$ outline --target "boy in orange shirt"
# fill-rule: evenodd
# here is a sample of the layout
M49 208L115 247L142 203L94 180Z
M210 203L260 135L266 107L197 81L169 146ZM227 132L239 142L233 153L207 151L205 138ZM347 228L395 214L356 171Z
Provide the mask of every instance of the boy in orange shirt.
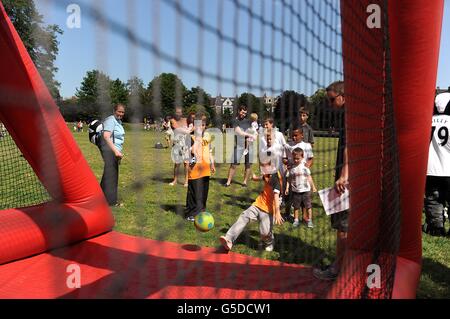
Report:
M220 242L227 251L231 250L233 244L238 237L250 221L259 221L259 228L262 242L265 246L265 251L273 251L274 246L273 223L280 226L284 221L281 216L280 209L281 175L271 163L269 154L264 162L260 157L260 167L263 175L259 180L264 180L264 188L255 201L248 209L241 213L238 219L228 231L225 236L220 236ZM258 179L255 175L253 179Z
M205 131L207 124L207 118L203 115L197 115L194 127L194 135L192 136L193 142L191 151L192 155L188 171L188 186L186 202L185 216L186 220L193 222L195 217L197 214L206 210L206 206L209 188L209 181L211 173L215 173L214 159L211 153L211 136L207 133Z

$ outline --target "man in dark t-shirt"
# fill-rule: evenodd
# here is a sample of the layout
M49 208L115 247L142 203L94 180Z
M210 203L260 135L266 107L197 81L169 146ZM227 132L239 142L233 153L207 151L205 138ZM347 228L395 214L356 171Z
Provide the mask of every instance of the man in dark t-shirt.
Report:
M341 80L329 85L326 90L334 121L334 126L339 133L339 139L336 159L335 182L335 188L337 192L341 194L346 190L348 182L348 163L346 137L345 120L345 107L344 84ZM334 263L324 269L315 268L313 272L315 277L324 280L334 280L337 276L340 270L346 247L346 243L348 228L348 219L349 211L345 210L331 215L331 227L337 231L336 250L336 259Z
M237 164L238 166L243 155L245 156L245 170L244 177L243 186L247 186L247 182L251 174L250 154L248 153L244 155L244 153L247 147L248 138L255 138L252 134L245 132L251 127L251 123L249 119L247 119L247 108L244 104L238 107L238 113L237 117L233 120L232 124L235 132L235 141L232 160L231 159L231 164L229 169L227 181L224 186L229 187L234 175L235 175Z

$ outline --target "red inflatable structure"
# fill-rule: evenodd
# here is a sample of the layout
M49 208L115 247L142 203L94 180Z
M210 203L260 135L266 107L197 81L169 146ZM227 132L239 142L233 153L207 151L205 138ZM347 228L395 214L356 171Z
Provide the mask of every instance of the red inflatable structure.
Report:
M348 238L349 248L344 260L344 267L336 283L311 283L311 275L301 265L287 265L275 262L236 254L218 255L211 249L195 252L180 249L181 245L147 240L111 232L114 220L97 181L73 138L0 2L0 118L51 197L51 202L32 207L9 209L0 212L0 297L48 298L65 297L134 298L157 297L178 298L290 298L317 297L344 298L379 297L414 298L421 270L421 211L425 182L429 137L426 128L430 127L434 94L439 52L440 31L443 12L443 1L407 0L386 1L376 0L341 0L345 86L347 117L346 122L350 163L350 189L360 189L350 194L352 211ZM376 289L366 290L367 267L373 263L382 265L380 273L392 279L382 279L382 283L393 285L390 296L379 295ZM83 265L84 290L73 290L66 285L53 279L57 275L67 278L66 268L72 261ZM217 266L223 270L255 275L254 281L242 280L215 287ZM399 210L397 238L383 244L384 229L383 219L392 209ZM377 4L388 15L382 15L382 28L361 27L367 20L367 6ZM279 286L270 288L258 283L257 274L277 273ZM211 275L199 283L192 282L199 262L210 271ZM389 184L384 181L396 168L400 174ZM399 206L393 207L386 204L397 195ZM287 267L288 271L277 272L277 267ZM287 278L295 272L296 281ZM255 287L244 285L251 282L257 283ZM185 270L182 277L175 272ZM21 280L15 280L20 272Z

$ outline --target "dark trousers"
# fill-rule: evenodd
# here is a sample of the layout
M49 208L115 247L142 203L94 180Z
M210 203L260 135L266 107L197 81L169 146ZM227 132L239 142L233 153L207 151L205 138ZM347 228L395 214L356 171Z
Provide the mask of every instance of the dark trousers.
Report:
M119 165L119 160L109 148L108 146L104 146L100 148L104 163L104 167L103 174L100 185L106 198L109 205L113 205L117 204L118 183Z
M194 216L201 212L206 210L206 206L209 188L209 181L210 177L208 176L202 178L190 180L188 182L188 186L186 202L185 217Z
M444 219L444 208L446 205L450 205L450 177L431 176L427 176L426 182L426 186L424 204L426 218L426 222L430 227L439 228L444 227L445 220Z

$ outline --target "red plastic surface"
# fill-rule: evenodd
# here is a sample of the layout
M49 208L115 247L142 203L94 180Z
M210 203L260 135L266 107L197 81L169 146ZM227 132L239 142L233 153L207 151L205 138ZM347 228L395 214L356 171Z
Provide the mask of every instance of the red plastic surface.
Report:
M52 198L52 202L34 207L9 209L5 211L0 211L0 264L39 253L55 247L59 247L97 235L112 229L113 217L98 183L71 134L66 124L7 15L2 4L0 4L0 120L5 126L21 151Z

